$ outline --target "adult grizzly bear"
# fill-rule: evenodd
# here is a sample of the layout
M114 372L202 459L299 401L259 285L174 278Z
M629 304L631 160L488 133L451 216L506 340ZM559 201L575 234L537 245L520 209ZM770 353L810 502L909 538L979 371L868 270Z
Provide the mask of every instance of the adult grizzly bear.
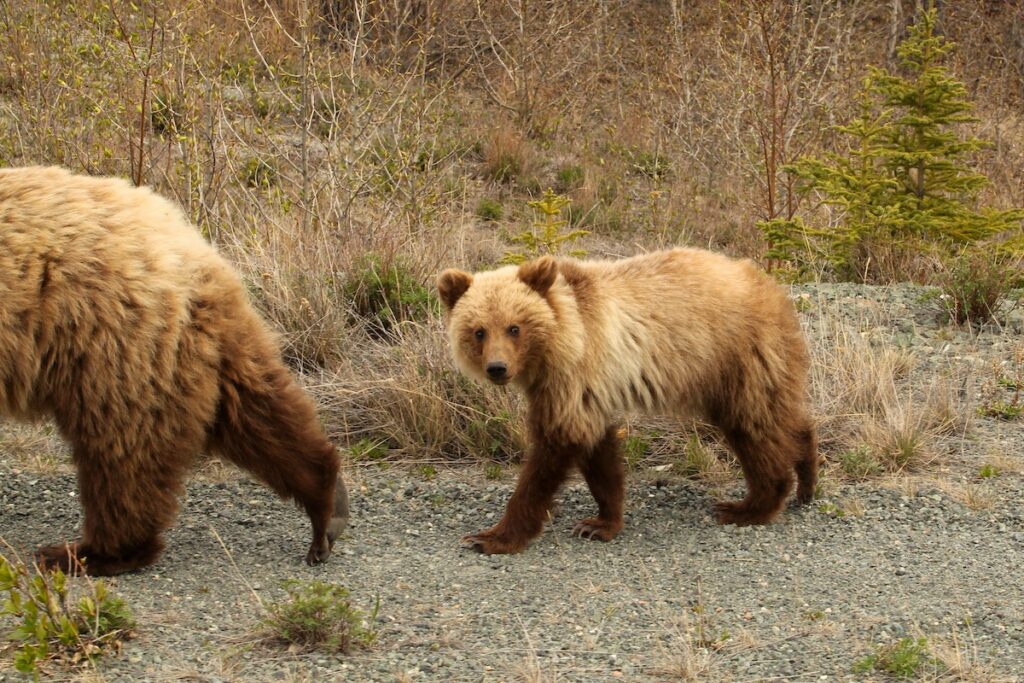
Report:
M36 557L43 565L74 569L71 553L85 559L87 573L112 575L153 563L164 545L160 535L174 520L185 476L198 452L209 448L253 473L279 494L294 499L309 515L314 533L306 561L313 565L326 559L348 516L347 492L339 475L339 458L318 422L314 406L283 365L276 339L251 307L237 275L170 202L121 180L78 176L58 168L0 169L0 412L22 419L51 415L72 449L85 521L79 542L39 548Z
M795 312L785 293L749 261L737 261L703 250L677 249L622 260L585 262L545 256L535 261L476 274L448 269L438 277L439 294L446 308L452 352L459 368L470 376L500 385L512 383L526 392L531 448L504 517L493 528L467 536L463 541L487 554L519 552L541 532L555 493L573 466L579 467L598 505L598 515L577 523L574 534L593 539L611 540L623 527L624 475L616 426L626 411L702 416L720 428L741 464L749 491L745 499L716 505L720 523L765 524L778 513L790 492L796 469L798 502L807 504L813 497L818 465L815 430L808 412L806 382L808 355Z

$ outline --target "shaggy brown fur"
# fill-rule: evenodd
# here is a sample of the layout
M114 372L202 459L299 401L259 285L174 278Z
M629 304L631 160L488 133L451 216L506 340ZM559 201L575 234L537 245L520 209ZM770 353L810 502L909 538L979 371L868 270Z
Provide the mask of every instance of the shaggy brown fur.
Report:
M774 518L786 501L796 473L798 502L807 504L813 497L818 465L815 431L808 411L806 381L809 355L793 308L783 291L748 261L736 261L703 250L679 249L616 261L584 262L543 257L532 262L473 275L455 269L443 272L437 284L447 311L452 350L458 367L471 376L500 385L513 383L525 391L529 406L530 451L504 518L492 528L466 537L465 542L486 553L520 552L541 531L556 493L574 465L579 467L598 504L598 514L575 525L575 535L611 541L623 526L624 475L616 428L623 412L651 412L676 415L701 415L719 427L741 463L748 488L746 499L716 505L720 523L763 524Z
M313 565L326 559L349 514L337 453L322 431L313 404L283 365L276 339L251 307L236 274L171 203L144 189L134 189L122 180L76 176L57 168L0 169L0 412L22 418L51 415L72 447L84 516L80 542L41 548L36 555L44 564L73 569L69 553L85 559L87 572L103 576L152 564L164 546L160 535L174 520L185 476L198 452L208 447L256 475L282 496L293 498L310 516L314 533L306 560Z

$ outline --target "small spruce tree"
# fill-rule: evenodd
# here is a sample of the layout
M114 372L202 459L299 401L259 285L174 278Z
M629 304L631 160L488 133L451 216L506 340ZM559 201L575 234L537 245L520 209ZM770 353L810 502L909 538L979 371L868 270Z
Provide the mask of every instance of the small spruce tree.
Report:
M556 255L561 251L563 245L570 245L590 233L582 229L563 230L568 224L568 220L562 218L562 211L569 206L571 200L563 195L557 194L549 188L540 200L531 201L527 204L535 212L535 218L530 228L510 237L509 241L523 246L523 251L508 251L500 262L506 264L519 264L545 254ZM581 257L586 254L585 250L573 249L568 252L568 256Z
M817 253L832 265L838 277L856 280L880 280L897 274L879 271L876 254L884 252L908 254L934 248L954 251L1001 233L1020 233L1024 210L977 209L978 193L989 181L970 167L970 156L987 145L981 138L959 135L957 125L976 121L963 84L952 76L942 62L955 46L935 33L936 11L929 8L897 49L905 75L897 75L873 67L864 81L858 117L835 129L851 140L845 154L827 154L823 159L803 158L785 169L802 179L798 191L817 194L824 203L841 209L837 223L824 227L810 227L798 217L791 220L778 219L760 224L771 246L767 257L803 263Z

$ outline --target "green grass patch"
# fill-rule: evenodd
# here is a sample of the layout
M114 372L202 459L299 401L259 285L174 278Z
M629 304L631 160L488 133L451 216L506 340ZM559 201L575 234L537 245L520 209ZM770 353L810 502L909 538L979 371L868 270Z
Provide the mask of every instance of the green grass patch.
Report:
M919 679L929 675L937 675L945 672L949 668L932 654L926 638L918 638L906 637L894 644L879 647L875 653L856 662L853 668L853 673L883 672L897 678L906 679Z

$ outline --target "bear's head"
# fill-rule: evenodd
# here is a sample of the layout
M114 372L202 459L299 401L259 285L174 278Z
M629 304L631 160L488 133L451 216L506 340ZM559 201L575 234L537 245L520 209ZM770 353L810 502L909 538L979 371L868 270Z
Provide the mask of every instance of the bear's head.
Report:
M446 270L438 277L438 290L446 311L453 356L460 369L470 376L499 385L515 382L521 386L529 386L550 355L549 349L556 334L558 318L552 304L552 289L558 278L558 262L549 255L530 262L475 274L453 269Z

